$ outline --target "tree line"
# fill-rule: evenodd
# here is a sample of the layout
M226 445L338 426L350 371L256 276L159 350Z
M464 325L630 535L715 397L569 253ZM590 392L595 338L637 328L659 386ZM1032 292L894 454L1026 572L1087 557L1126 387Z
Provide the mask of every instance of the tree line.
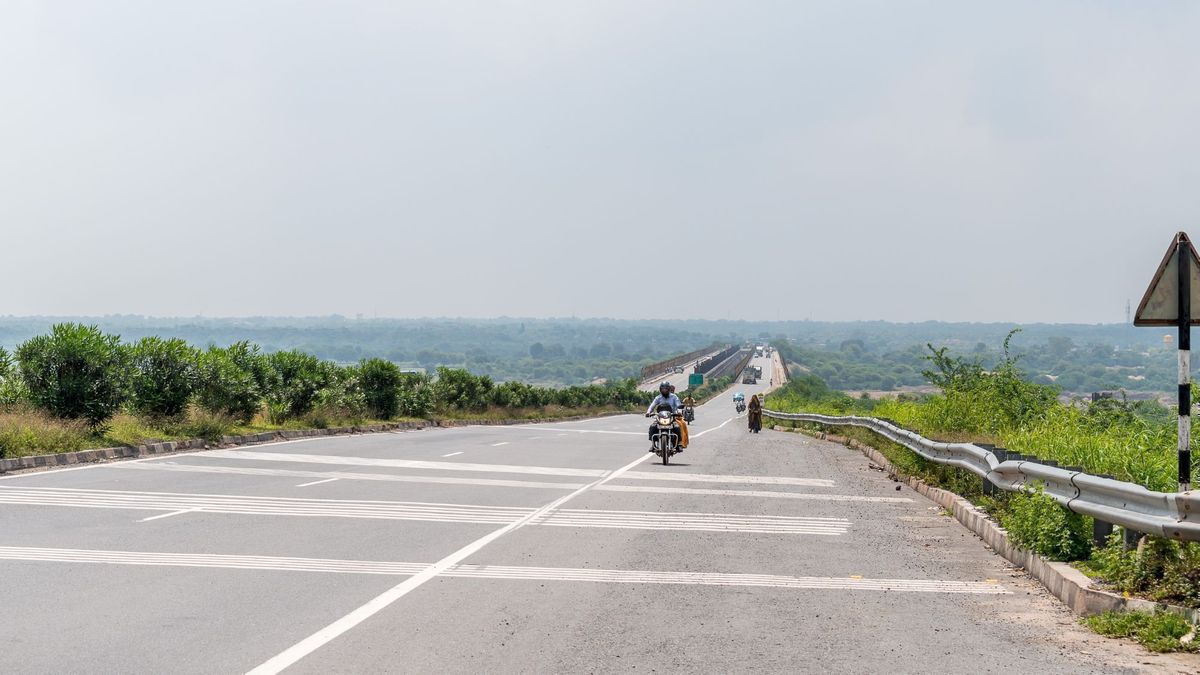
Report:
M30 406L59 418L84 421L93 428L100 428L122 409L152 419L178 419L192 407L246 424L260 415L275 424L305 418L319 412L326 418L387 420L399 417L425 417L483 412L493 408L527 408L557 406L568 408L632 407L646 404L648 395L637 390L634 380L553 389L516 382L495 383L490 377L460 369L438 368L435 376L403 370L392 361L367 357L352 365L342 365L299 350L265 351L250 341L198 348L179 338L144 337L129 344L93 325L58 323L47 334L34 336L20 344L12 353L0 347L0 406Z

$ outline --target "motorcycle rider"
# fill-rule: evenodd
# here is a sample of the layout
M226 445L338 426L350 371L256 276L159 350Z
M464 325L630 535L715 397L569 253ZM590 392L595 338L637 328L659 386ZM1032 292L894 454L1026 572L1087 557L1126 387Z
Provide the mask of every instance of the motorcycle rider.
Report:
M659 393L651 403L646 413L646 417L652 417L660 405L668 405L673 415L679 411L682 404L680 400L673 392L673 388L669 382L665 381L659 385ZM679 449L687 447L687 430L686 425L682 420L677 418L676 420L680 427L680 438ZM651 423L649 430L649 439L652 443L650 451L654 451L653 443L657 430L657 423Z

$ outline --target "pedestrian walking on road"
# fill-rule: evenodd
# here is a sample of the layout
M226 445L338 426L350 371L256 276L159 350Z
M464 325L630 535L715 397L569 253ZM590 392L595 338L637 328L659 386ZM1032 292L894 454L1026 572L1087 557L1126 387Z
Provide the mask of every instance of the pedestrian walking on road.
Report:
M760 432L762 420L762 406L757 394L752 396L748 405L748 419L749 431L756 433Z

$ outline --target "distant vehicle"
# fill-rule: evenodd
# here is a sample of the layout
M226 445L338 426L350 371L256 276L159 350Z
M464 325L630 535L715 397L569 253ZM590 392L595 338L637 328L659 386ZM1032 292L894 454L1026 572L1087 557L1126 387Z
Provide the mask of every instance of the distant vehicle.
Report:
M679 374L683 374L686 370L682 367L675 367L674 369L674 373Z

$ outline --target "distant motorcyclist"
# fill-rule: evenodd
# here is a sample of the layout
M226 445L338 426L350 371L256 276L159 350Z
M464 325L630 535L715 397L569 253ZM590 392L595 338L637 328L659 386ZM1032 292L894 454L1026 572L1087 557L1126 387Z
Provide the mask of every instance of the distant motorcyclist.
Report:
M668 405L672 414L678 413L683 404L673 390L672 384L664 380L659 386L659 393L651 403L646 412L646 417L652 417L661 405ZM680 428L680 448L686 448L688 439L686 425L681 419L677 418ZM657 424L651 424L649 430L649 439L652 443L650 452L654 451L653 443L657 430Z
M682 400L683 409L684 413L683 417L684 427L694 419L694 410L696 402L690 393ZM683 435L686 436L687 430L683 431Z

